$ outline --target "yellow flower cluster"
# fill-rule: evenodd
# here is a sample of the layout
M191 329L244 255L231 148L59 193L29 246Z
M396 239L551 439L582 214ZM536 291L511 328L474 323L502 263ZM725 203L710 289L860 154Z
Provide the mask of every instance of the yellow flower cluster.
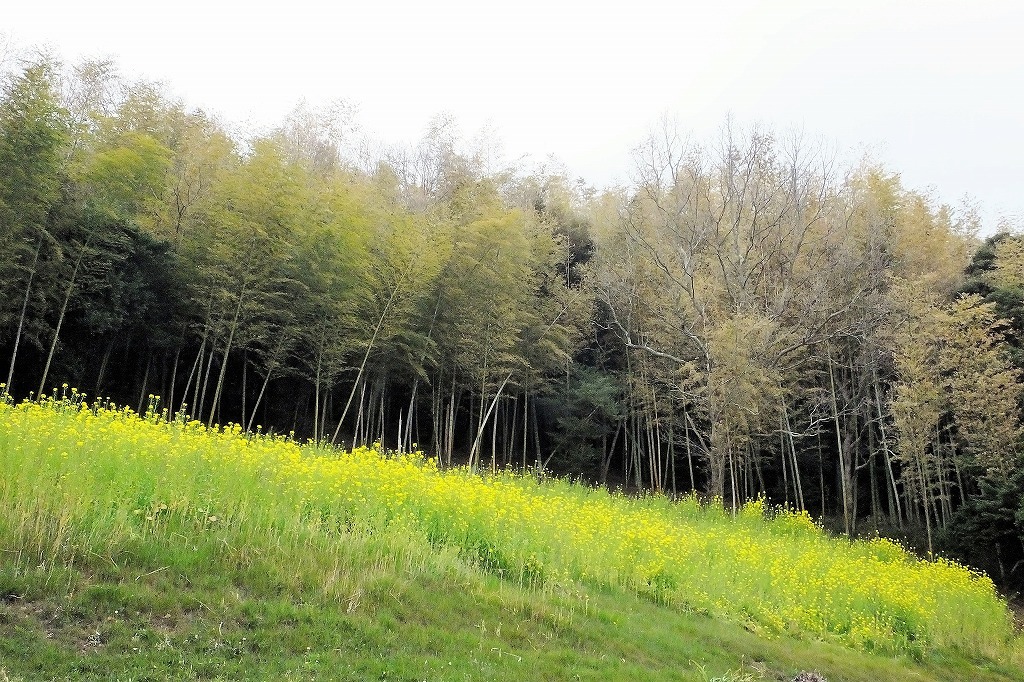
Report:
M510 473L479 477L462 468L443 470L422 454L390 454L363 448L350 452L296 443L288 438L246 435L236 425L211 430L198 423L71 401L50 400L18 405L0 404L0 519L0 539L54 554L74 552L76 543L101 541L82 528L114 528L129 534L156 533L170 519L186 520L199 532L225 525L250 528L252 533L274 533L299 524L331 542L345 542L346 533L396 526L437 546L453 547L472 564L540 590L570 583L628 589L670 605L749 623L766 635L789 633L830 638L872 651L915 651L947 646L998 651L1012 634L1012 620L990 580L950 561L921 561L888 539L852 542L828 537L806 513L768 509L761 500L749 504L734 518L719 505L702 505L692 497L673 503L661 496L629 497L562 481L545 481Z

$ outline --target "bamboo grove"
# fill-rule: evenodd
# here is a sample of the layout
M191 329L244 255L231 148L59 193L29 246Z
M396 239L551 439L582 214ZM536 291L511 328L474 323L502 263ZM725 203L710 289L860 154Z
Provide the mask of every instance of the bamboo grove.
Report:
M847 534L878 531L918 538L923 549L944 548L1010 582L1022 580L1020 438L1019 314L1024 293L1024 242L1009 234L978 242L979 221L971 210L946 207L902 186L898 176L868 162L845 168L807 139L726 122L716 140L699 145L661 129L637 150L631 185L599 191L557 174L495 166L486 142L466 144L446 117L434 120L420 144L405 148L365 144L350 128L346 109L299 106L278 128L258 134L239 132L199 110L191 110L151 83L126 81L109 62L86 62L69 69L44 57L7 69L0 106L0 334L5 391L18 399L65 384L145 410L149 404L209 424L224 423L354 447L378 442L395 451L425 450L445 465L469 463L472 468L530 468L631 490L715 496L730 510L760 496L824 518Z

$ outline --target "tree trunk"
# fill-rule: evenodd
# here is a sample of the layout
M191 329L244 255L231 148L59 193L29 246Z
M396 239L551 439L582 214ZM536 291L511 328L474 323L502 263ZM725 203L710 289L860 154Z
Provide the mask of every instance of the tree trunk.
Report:
M848 536L852 535L850 514L846 456L844 452L842 432L839 417L833 364L830 353L828 359L829 374L831 391L831 403L836 434L839 463L838 461L842 503L843 520L845 532Z
M928 500L928 494L924 467L919 456L918 461L918 466L920 482L920 494L925 520L929 558L933 557L932 531Z
M201 422L205 403L205 397L209 383L209 380L215 355L215 350L216 340L214 339L210 345L209 355L207 359L207 366L203 376L202 389L198 394L198 400L196 404L196 410L195 419ZM197 391L199 386L197 383Z
M116 336L112 337L104 353L98 373L94 394L98 400L99 396L100 398L102 386L106 371L116 340Z
M785 427L782 415L779 416L779 433L780 455L783 479L784 499L784 504L785 508L789 509L789 480L787 463L788 455L785 442ZM783 399L783 412L785 411Z
M229 331L229 335L224 349L223 358L213 398L213 403L207 425L208 427L212 426L216 412L218 411L222 392L227 370L229 356L233 346L234 337L237 329L246 288L248 282L244 282L239 290L236 308Z
M501 411L499 410L491 421L491 471L492 475L496 473L496 458L497 436L497 432L499 417ZM500 390L498 395L496 395L496 400L500 395Z
M539 433L539 426L536 408L536 399L531 404L531 409L533 429L533 438L535 446L536 466L538 476L542 474L543 469L542 464L541 443Z
M603 454L602 466L600 476L601 485L607 486L607 479L611 462L613 458L620 435L622 433L624 420L619 419L617 426L610 448Z
M241 396L241 414L239 424L243 426L246 424L247 410L247 372L248 364L247 351L243 351L243 358L242 379Z
M359 368L352 390L343 409L342 415L332 436L331 443L334 444L340 431L341 426L344 421L355 393L357 387L365 369L369 355L388 312L399 290L399 284L396 284L387 303L384 308L372 335Z
M671 480L671 491L673 500L677 498L677 485L675 459L675 448L674 431L670 422L668 434L667 454L669 465Z
M317 354L317 362L314 381L314 393L315 397L314 401L313 420L313 435L314 441L319 442L320 438L319 426L320 422L321 373L324 341L322 333L321 344Z
M470 451L470 464L471 472L475 473L477 469L477 465L479 461L479 449L484 430L488 420L493 412L496 405L506 384L511 379L512 373L510 371L500 385L485 414L483 414L483 403L481 403L481 413L480 423Z
M825 483L824 473L823 450L820 431L817 435L817 450L819 465L819 480L821 503L821 515L823 519L826 514L826 506Z
M516 442L519 422L518 421L519 402L518 397L513 397L511 410L512 414L509 421L510 425L510 433L506 441L508 446L506 450L506 466L511 466L511 462L516 449Z
M143 410L143 406L145 403L146 394L152 361L152 356L151 353L147 359L146 368L144 374L138 404L137 414L144 414Z
M204 331L200 348L192 367L185 387L182 394L182 399L178 411L184 413L187 402L189 390L192 386L193 378L196 381L194 395L198 396L199 373L202 371L202 361L204 356L206 343L209 330L209 325L204 326ZM193 403L193 409L196 399L198 398L194 398Z
M27 282L17 330L13 344L11 359L6 383L4 385L2 395L9 395L11 386L13 381L13 375L27 311L27 306L30 299L31 288L34 277L43 240L41 235L34 253L32 265L29 271L29 277Z
M794 483L794 492L798 505L797 509L802 511L806 509L803 492L797 456L791 423L789 418L788 409L784 399L782 401L784 424L788 438L789 446L789 450L792 457L791 465Z
M180 344L176 350L176 351L172 367L170 388L169 391L169 397L167 403L167 418L173 420L175 416L174 413L174 397L181 349Z
M72 294L80 266L93 235L92 231L90 232L76 259L64 298L61 307L53 338L41 378L37 394L42 397L46 382L58 342L61 329ZM11 369L13 372L13 361Z
M529 412L529 392L527 386L524 390L523 419L523 433L522 456L522 468L525 473L527 466L528 434L529 432L528 422Z
M402 429L399 434L400 442L399 450L402 452L411 452L413 439L412 435L414 424L415 404L416 392L418 388L418 378L414 383L413 390L410 395L410 400L409 405L406 411Z
M448 416L446 446L446 464L450 469L454 448L454 442L456 414L456 377L453 371L451 392L448 410Z
M365 414L364 407L365 401L366 383L364 380L360 393L359 407L355 427L353 433L353 449L358 445L364 445L366 441L365 430Z
M245 427L246 432L252 431L252 426L268 385L276 361L268 368L259 392L253 406L252 410Z
M873 387L881 440L889 481L892 487L896 515L899 528L903 530L903 516L900 503L900 495L893 469L892 462L892 455L888 445L888 441L885 430L885 424L883 415L881 398L877 378L873 383Z
M385 429L386 423L385 416L386 418L385 407L385 395L387 390L387 386L383 385L380 392L380 438L379 440L381 448L386 450L385 441Z

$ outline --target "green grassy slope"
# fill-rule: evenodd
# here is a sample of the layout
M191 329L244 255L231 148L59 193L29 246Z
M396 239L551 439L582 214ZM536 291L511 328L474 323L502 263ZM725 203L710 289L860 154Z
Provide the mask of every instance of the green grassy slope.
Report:
M734 520L716 510L668 503L664 499L630 500L575 486L508 477L483 480L464 472L441 473L416 458L382 459L370 452L353 457L279 441L247 438L63 401L17 407L0 405L0 680L603 680L789 680L800 670L818 670L833 680L1022 680L1021 640L1006 629L1006 608L987 592L989 583L954 566L919 562L895 546L834 541L798 517L764 518L757 507ZM854 580L874 581L876 594Z
M782 637L766 638L736 625L658 605L644 598L615 590L587 593L582 605L577 586L554 587L547 591L525 590L467 566L434 564L414 573L398 570L386 560L386 543L368 551L383 553L343 601L324 599L315 589L294 591L265 578L219 570L192 575L125 563L86 573L30 568L20 572L7 560L0 575L5 600L0 605L0 666L13 680L39 680L449 680L788 680L801 670L818 670L831 681L921 680L1006 681L1023 679L1020 669L949 652L928 655L920 660L864 654L839 645ZM179 550L166 544L161 551Z

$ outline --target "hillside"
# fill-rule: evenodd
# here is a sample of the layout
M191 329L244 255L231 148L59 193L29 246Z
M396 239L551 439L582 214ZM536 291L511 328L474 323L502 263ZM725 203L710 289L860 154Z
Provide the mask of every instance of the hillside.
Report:
M868 158L836 156L826 141L727 119L714 135L692 137L668 122L636 148L624 185L595 188L555 164L499 163L446 118L417 141L382 147L339 137L347 112L302 104L267 130L219 119L151 81L126 76L109 59L67 63L41 52L0 63L0 390L20 401L67 384L144 412L150 395L162 396L161 407L208 427L224 423L353 448L430 452L446 467L469 461L474 468L535 470L642 494L720 498L732 513L760 499L802 511L851 537L875 532L983 569L1009 593L1024 591L1024 425L1024 239L1009 222L987 225L971 201L951 206L903 182L901 171ZM825 632L831 626L800 610L798 593L766 609L754 591L722 608L706 593L690 608L746 613L769 629ZM880 645L888 646L904 615L882 612ZM875 621L837 626L875 645ZM671 587L653 555L643 565L657 588Z
M661 497L629 498L575 484L500 473L481 476L462 469L445 470L418 455L359 450L349 453L177 420L84 402L73 397L0 407L0 587L0 680L64 679L593 680L788 680L801 670L819 670L831 680L1012 680L1021 678L1022 649L1009 613L988 579L952 563L920 561L889 541L853 542L830 538L805 515L749 504L736 516L688 497L674 504Z

